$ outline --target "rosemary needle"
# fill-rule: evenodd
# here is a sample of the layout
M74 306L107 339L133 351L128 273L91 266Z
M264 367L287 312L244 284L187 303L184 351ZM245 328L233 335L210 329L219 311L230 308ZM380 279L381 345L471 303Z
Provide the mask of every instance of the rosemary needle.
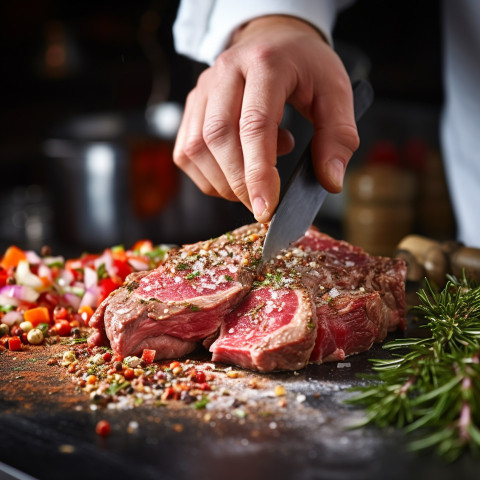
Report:
M395 426L412 435L408 448L413 451L432 449L446 461L454 461L467 451L478 454L480 450L480 287L468 281L464 273L462 280L450 276L443 290L438 292L426 281L426 288L417 292L420 303L414 310L426 320L422 327L427 328L427 337L399 339L384 344L384 348L392 351L392 359L372 359L374 373L364 377L372 381L367 385L352 388L356 394L346 402L363 406L366 411L366 418L362 425L373 423L380 427Z

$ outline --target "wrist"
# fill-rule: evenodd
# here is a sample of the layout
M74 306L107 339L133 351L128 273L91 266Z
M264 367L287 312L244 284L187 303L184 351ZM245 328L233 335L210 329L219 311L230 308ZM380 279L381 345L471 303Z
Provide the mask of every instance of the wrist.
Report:
M247 38L260 32L271 29L293 30L299 32L303 32L307 34L311 34L318 38L322 39L325 43L329 44L325 35L316 27L307 21L298 17L287 15L267 15L259 17L253 19L239 27L234 33L229 46L236 44Z

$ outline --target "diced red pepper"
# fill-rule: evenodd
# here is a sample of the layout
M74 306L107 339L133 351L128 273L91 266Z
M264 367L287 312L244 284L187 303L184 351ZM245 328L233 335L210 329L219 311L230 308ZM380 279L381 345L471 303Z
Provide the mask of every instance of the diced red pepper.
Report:
M107 363L111 361L112 357L111 353L109 352L105 352L102 357L103 357L103 360Z
M6 285L8 276L8 272L2 267L0 267L0 287L2 287Z
M102 279L98 282L99 298L99 303L101 303L104 299L108 297L108 295L119 287L120 287L122 283L113 279L109 277L107 278Z
M135 373L133 369L127 367L123 373L123 377L124 376L126 380L131 380L135 377Z
M145 362L145 363L149 364L153 363L156 354L156 350L146 349L144 349L142 353L142 357L141 357Z
M196 388L197 388L204 391L210 391L211 389L211 387L209 383L205 382L206 383L199 383Z
M8 348L13 351L21 350L22 346L22 344L21 340L19 336L11 336L8 340Z
M92 265L97 258L99 258L99 256L98 254L86 253L81 256L80 261L82 266L91 265Z
M114 259L113 263L114 269L116 273L122 280L123 281L129 274L133 272L133 268L130 265L126 260Z
M200 371L196 371L194 376L192 378L193 381L197 383L205 383L206 381L206 376L204 372Z
M166 400L170 399L177 400L179 397L179 392L178 392L172 387L167 387L162 394L161 398L162 400Z

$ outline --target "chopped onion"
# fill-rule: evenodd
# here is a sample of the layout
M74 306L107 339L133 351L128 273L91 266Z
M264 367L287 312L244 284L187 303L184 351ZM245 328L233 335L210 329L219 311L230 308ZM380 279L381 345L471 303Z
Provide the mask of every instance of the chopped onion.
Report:
M17 284L27 286L35 289L39 289L43 287L43 283L41 279L30 271L29 263L25 260L21 260L18 264L15 273L15 279Z
M71 292L65 292L62 296L62 302L69 306L71 306L74 310L78 310L80 306L81 298L73 293Z
M79 308L85 306L89 306L93 308L94 309L97 307L99 298L99 293L97 288L92 287L86 291L80 302L80 304Z
M3 294L0 294L0 305L3 306L17 306L20 304L20 300L8 296Z
M0 295L1 295L14 299L31 303L35 302L39 298L39 293L30 286L14 284L15 285L6 285L0 289Z
M40 278L45 277L43 278L48 278L51 282L52 278L52 274L51 270L48 266L44 264L40 264L38 268L38 275Z
M25 251L26 258L29 264L39 264L41 263L41 259L35 251L29 250L30 251Z
M50 256L48 257L44 257L43 259L43 263L48 266L56 265L60 265L64 266L65 262L65 260L63 256Z
M6 324L11 327L12 326L21 323L23 320L23 315L19 311L13 310L11 311L6 313L2 318L2 322Z
M56 280L59 286L64 287L69 286L74 280L74 276L73 274L70 270L66 269L61 272L61 273L57 278Z
M114 270L113 269L113 258L110 250L106 249L101 256L96 259L95 258L94 264L95 270L99 271L98 270L103 263L105 265L105 269L109 276L114 276L115 274Z
M74 294L80 298L85 294L85 289L83 285L83 284L74 283L76 284L63 288L63 292L66 293L70 293Z
M97 273L95 270L89 267L85 267L84 270L84 281L85 287L88 291L88 289L97 285L98 278Z

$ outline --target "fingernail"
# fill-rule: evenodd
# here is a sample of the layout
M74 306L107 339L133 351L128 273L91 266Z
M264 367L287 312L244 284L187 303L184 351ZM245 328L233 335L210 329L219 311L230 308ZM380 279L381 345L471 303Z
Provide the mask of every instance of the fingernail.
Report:
M328 173L333 184L340 189L342 188L344 175L345 171L345 164L340 160L335 158L328 161L328 165L327 163Z
M261 197L257 197L253 199L252 203L252 207L254 215L258 222L259 221L263 221L262 217L265 216L267 208L266 209L266 204L265 200Z

